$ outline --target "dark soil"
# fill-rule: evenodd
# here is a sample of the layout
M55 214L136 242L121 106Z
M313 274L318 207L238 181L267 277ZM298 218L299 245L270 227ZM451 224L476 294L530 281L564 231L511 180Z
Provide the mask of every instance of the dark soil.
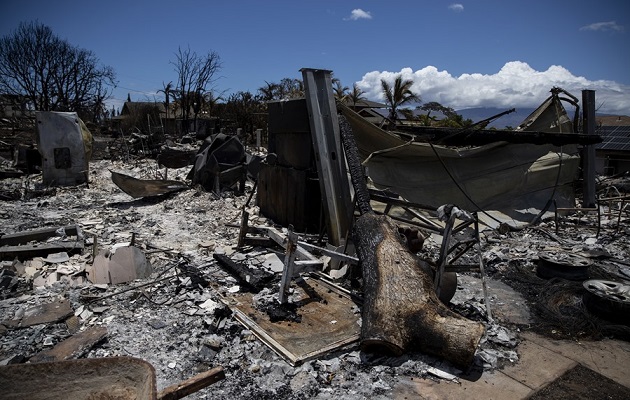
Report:
M579 400L595 400L593 399L623 400L630 399L630 388L625 387L606 377L596 372L581 365L578 365L550 384L530 397L531 400L562 400L566 399Z

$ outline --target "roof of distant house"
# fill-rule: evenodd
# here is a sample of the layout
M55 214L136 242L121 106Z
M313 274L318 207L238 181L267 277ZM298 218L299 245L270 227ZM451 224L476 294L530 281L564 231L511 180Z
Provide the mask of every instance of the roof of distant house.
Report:
M349 97L345 101L345 103L351 106L357 107L370 108L384 108L387 106L386 104L368 100L363 99L359 100L356 104L353 104Z
M156 107L159 112L165 112L166 110L164 103L160 102L125 102L121 111L121 113L129 112L146 109L148 107Z
M597 126L630 126L630 116L606 115L608 116L596 116Z

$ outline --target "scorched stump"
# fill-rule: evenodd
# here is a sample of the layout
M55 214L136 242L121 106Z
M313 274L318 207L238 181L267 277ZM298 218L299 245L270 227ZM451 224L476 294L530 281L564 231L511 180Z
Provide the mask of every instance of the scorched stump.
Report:
M438 299L433 282L434 273L429 264L409 251L392 220L384 215L376 215L371 207L369 195L351 129L344 117L339 117L342 140L360 214L354 225L353 238L362 269L364 298L362 313L361 347L363 351L400 355L405 352L418 351L439 356L464 369L471 364L478 344L484 332L484 325L469 320L451 311Z
M469 320L449 310L437 297L432 279L433 271L428 264L407 250L405 244L398 234L397 228L387 216L379 216L373 213L366 213L359 217L355 224L354 238L362 268L364 299L362 315L361 348L367 352L378 352L400 355L407 351L419 351L442 357L460 367L467 367L471 364L478 344L485 330L482 324Z

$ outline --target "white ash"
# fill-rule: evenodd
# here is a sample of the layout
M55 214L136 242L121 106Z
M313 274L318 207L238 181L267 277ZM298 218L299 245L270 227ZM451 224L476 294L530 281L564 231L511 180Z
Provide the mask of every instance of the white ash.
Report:
M214 288L197 286L177 265L182 263L192 267L200 277L226 291L237 282L221 269L212 258L213 252L235 255L238 229L228 225L238 225L247 196L236 197L230 191L219 196L195 189L180 192L159 200L133 199L122 192L111 182L109 170L123 171L139 178L155 179L159 172L154 161L136 161L132 164L98 159L90 164L90 184L74 188L57 188L49 194L17 201L3 201L0 212L4 233L47 227L80 224L88 244L82 256L61 263L65 268L80 269L90 262L91 246L95 240L99 249L108 249L135 238L137 246L144 250L155 270L150 278L113 286L102 286L64 281L31 288L33 277L19 276L18 293L4 293L0 305L1 320L20 318L32 306L69 298L82 329L92 326L107 326L107 339L87 352L84 357L132 356L144 359L155 367L158 390L218 365L224 366L227 378L186 398L192 399L298 399L305 398L328 399L390 399L400 376L441 380L430 368L457 375L460 371L436 358L422 354L406 354L400 357L380 357L363 354L355 345L293 367L259 340L222 307L218 306L219 297ZM622 235L610 233L616 219L602 221L608 229L597 238L567 223L559 235L563 243L557 243L539 229L554 232L553 222L544 222L536 229L502 235L486 231L482 245L488 271L498 276L514 267L535 268L536 253L549 246L563 247L569 251L607 251L614 259L627 260L629 255L627 225L622 226ZM62 322L0 332L0 362L28 358L70 336L67 325ZM518 328L495 319L494 325L484 321L487 330L476 356L477 367L489 370L518 361ZM459 304L471 304L470 310L483 320L485 305L477 288L458 287ZM250 266L267 267L277 272L277 261L268 250L255 250L244 256ZM34 193L41 176L32 176L25 179L5 179L5 188ZM255 299L262 302L276 301L277 291L275 287L260 292ZM265 224L269 222L250 204L251 224ZM423 254L435 258L439 247L427 239ZM168 171L169 179L184 180L189 168ZM133 290L123 291L158 279L164 280ZM38 271L53 264L35 262ZM105 299L90 303L84 299L97 297ZM493 298L490 305L501 302L502 298Z

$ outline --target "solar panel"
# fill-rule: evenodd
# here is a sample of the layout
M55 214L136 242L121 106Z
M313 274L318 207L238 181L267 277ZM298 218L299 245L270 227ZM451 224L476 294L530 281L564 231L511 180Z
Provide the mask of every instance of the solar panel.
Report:
M630 126L602 126L597 128L595 133L601 136L603 140L603 142L596 145L596 149L622 151L630 151Z

